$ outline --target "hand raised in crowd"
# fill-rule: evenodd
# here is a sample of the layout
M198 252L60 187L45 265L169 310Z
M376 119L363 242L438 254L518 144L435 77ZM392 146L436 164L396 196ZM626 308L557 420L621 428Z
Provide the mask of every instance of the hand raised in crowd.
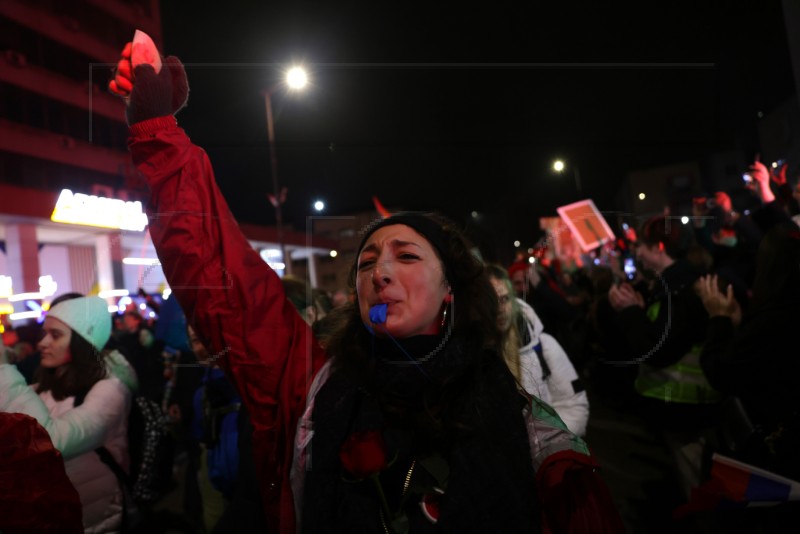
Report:
M131 63L132 43L127 43L121 52L121 56L108 86L110 92L125 99L126 105L126 117L129 125L153 118L174 115L184 107L188 100L189 88L185 70L180 60L174 56L162 57L162 68L157 74L150 64L141 64L133 68Z
M726 291L723 295L719 288L717 275L707 275L698 279L694 287L696 292L702 301L704 306L711 317L722 316L730 318L735 326L741 325L742 314L741 307L738 302L734 297L732 285L728 284Z
M642 295L634 289L631 284L624 282L618 285L613 285L609 290L608 296L610 304L615 311L620 311L631 306L636 306L644 308L644 299Z
M770 176L772 180L776 185L781 186L786 185L787 181L786 175L788 166L784 163L776 173L774 169L770 168Z
M775 200L775 196L770 187L770 173L766 166L759 161L754 161L749 167L746 174L751 176L756 186L756 190L764 203L768 203Z
M542 280L541 276L536 265L532 263L528 269L527 274L528 280L532 287L537 288Z

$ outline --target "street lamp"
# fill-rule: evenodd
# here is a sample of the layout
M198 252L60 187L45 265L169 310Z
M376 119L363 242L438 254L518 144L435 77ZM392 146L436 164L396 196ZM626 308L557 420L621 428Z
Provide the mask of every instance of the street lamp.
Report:
M573 165L573 172L577 191L578 195L582 195L581 194L580 173L577 165ZM563 172L566 166L563 160L555 160L553 163L553 169L560 174Z
M291 262L286 252L282 223L282 214L281 205L285 202L287 189L279 189L273 120L272 99L272 94L283 83L277 83L262 91L265 103L272 177L273 193L269 198L275 209L276 217L276 226L279 244L286 274L291 274ZM300 90L307 84L307 75L302 67L293 67L287 71L284 82L291 90Z

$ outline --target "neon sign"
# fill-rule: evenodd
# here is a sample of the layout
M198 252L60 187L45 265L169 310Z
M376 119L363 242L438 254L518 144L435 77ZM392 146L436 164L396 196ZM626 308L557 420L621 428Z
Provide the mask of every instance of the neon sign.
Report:
M141 201L127 201L78 193L74 193L70 190L65 189L61 192L50 220L56 222L135 231L143 231L148 223L147 217L143 211Z

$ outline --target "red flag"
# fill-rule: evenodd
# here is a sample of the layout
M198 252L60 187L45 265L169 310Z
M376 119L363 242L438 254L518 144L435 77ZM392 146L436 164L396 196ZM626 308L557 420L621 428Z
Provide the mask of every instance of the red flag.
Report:
M382 218L387 218L391 216L391 214L382 204L377 197L378 196L373 196L372 198L376 211L380 214Z

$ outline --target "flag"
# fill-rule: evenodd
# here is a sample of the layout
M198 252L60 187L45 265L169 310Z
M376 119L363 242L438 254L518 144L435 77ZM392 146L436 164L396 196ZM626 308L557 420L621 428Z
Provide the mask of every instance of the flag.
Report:
M380 215L383 219L390 217L391 213L384 207L377 197L378 196L373 196L372 198L374 206L375 206L376 210Z
M740 508L752 506L773 506L789 501L800 501L800 483L746 463L715 453L712 458L712 464L710 480L693 490L689 502L675 510L674 515L676 519L680 519L693 512L705 511L728 508Z

